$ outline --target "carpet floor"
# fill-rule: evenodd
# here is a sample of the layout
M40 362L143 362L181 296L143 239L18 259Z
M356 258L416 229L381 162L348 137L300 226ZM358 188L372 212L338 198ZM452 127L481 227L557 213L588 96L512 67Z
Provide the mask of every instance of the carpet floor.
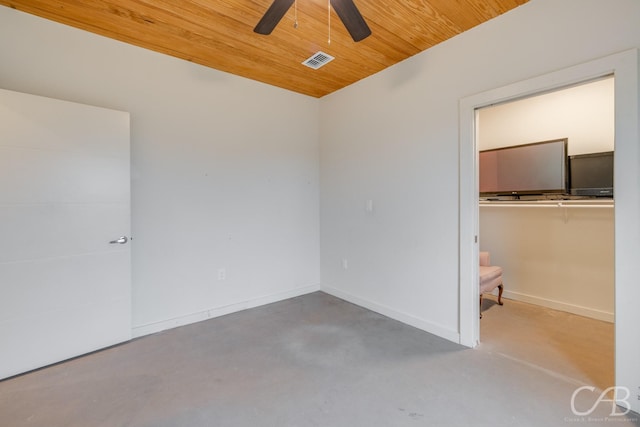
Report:
M639 425L637 413L610 417L611 406L597 401L599 391L577 393L573 408L583 412L595 407L588 415L578 416L572 412L571 396L583 380L509 353L496 341L504 326L494 328L491 318L513 304L486 308L482 323L483 342L478 349L468 349L323 293L319 292L162 332L0 382L0 426L130 427L307 426L340 427L466 426L562 426L579 424L628 426ZM529 341L524 336L518 339L517 329L509 339L511 344ZM606 385L610 379L595 379Z

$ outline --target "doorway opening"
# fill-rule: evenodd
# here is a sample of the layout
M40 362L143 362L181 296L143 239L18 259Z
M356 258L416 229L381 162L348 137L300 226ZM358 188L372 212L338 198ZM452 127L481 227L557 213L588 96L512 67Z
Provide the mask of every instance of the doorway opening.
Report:
M606 186L613 185L614 119L614 76L607 77L551 92L478 109L476 143L480 155L480 188L479 219L479 250L489 252L492 263L503 268L505 306L499 307L495 297L484 298L481 309L486 314L480 322L480 339L485 348L602 389L613 385L614 307L614 204L611 192L604 195L581 186L580 178L586 158L589 169L585 174L593 181L606 180ZM518 161L519 168L500 171L500 185L510 189L525 185L527 190L516 195L487 193L487 178L494 178L498 170L482 162L497 154L503 156L508 164ZM565 140L566 150L543 154L531 151L548 146L535 142ZM557 180L562 192L547 192L536 186ZM513 156L522 151L525 157Z
M469 347L475 347L479 342L480 335L478 271L479 234L478 159L476 141L478 109L569 87L611 75L615 76L615 205L615 240L614 245L615 261L615 346L614 350L616 398L622 406L629 395L633 396L628 405L636 412L640 412L640 393L637 388L640 383L640 349L637 345L636 325L640 322L640 314L634 306L634 301L640 300L640 289L637 285L637 279L640 275L640 266L635 258L640 249L640 225L637 220L640 215L640 193L637 188L640 181L640 129L639 125L640 105L640 94L638 77L639 57L637 49L633 49L467 97L460 101L459 128L460 132L459 169L460 176L459 199L459 321L460 343Z

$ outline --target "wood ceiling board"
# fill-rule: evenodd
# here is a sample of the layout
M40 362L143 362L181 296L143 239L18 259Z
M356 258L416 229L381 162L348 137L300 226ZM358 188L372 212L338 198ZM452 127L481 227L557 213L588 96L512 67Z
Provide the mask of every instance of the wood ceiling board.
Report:
M290 8L271 34L267 36L254 33L253 29L273 0L0 0L0 4L98 34L223 71L314 97L321 97L358 81L529 1L527 0L394 0L383 2L376 0L355 0L356 5L372 31L372 35L359 42L354 42L335 12L331 10L331 44L328 43L327 0L297 0L298 29L294 28L294 7ZM337 58L320 69L314 70L300 64L319 49Z

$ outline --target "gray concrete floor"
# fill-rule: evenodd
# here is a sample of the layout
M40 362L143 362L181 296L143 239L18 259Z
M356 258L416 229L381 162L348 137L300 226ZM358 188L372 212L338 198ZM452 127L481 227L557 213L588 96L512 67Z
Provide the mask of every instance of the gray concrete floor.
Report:
M490 296L483 299L483 308L486 315L481 322L481 350L517 360L562 376L578 385L591 385L603 390L614 385L614 324L526 303L505 299L505 305L498 307L496 298Z
M532 364L483 349L468 349L319 292L152 335L115 347L0 382L0 426L92 426L165 427L257 426L398 427L407 426L495 426L640 425L637 414L632 413L607 421L611 407L602 403L586 418L572 414L570 402L576 383ZM578 410L586 410L594 405L599 393L579 393L575 405Z

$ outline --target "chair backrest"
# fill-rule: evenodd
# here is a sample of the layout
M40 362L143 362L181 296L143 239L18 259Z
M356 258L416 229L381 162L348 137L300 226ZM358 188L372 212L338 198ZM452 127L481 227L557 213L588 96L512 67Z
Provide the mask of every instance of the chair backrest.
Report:
M479 265L483 266L487 266L491 265L490 262L490 256L489 252L485 251L480 251L479 254Z

